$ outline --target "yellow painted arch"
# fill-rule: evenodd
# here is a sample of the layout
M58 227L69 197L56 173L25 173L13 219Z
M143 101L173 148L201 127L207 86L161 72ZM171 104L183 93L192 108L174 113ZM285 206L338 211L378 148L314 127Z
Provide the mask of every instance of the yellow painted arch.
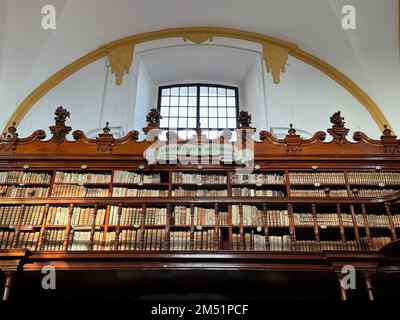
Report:
M33 105L53 88L74 73L89 64L108 55L110 50L119 46L131 43L135 45L141 43L160 39L176 37L182 37L190 39L195 39L197 34L201 40L204 36L213 37L222 37L233 38L265 44L275 45L285 49L290 55L311 65L324 73L343 87L350 93L363 105L373 118L380 129L382 129L386 123L390 129L390 124L383 113L374 101L354 82L344 74L326 62L302 50L295 44L262 34L247 31L228 28L212 27L185 27L181 28L172 28L142 33L123 38L109 43L85 55L59 70L35 89L24 99L10 118L3 132L14 122L18 125Z

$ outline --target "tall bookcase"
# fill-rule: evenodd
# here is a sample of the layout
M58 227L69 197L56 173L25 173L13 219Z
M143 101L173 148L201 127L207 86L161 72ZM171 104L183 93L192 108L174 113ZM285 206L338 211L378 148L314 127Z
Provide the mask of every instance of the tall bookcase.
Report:
M37 131L27 138L19 138L13 126L0 140L0 270L5 273L4 299L9 298L13 275L17 272L37 271L49 263L62 270L178 269L253 270L283 270L297 272L323 271L336 273L339 284L343 277L342 266L351 264L363 275L369 299L374 299L372 280L374 274L400 269L397 260L392 258L400 236L400 141L386 128L380 140L373 140L357 131L352 142L346 139L348 131L341 122L331 118L332 128L328 129L332 141L324 142L327 134L318 131L311 139L303 140L292 127L284 139L277 139L264 130L260 134L260 140L251 141L254 151L254 169L248 173L241 173L235 164L149 164L143 157L145 150L159 142L138 141L138 132L132 131L124 138L114 139L107 126L97 139L89 139L80 131L73 131L74 142L65 138L72 129L65 124L64 109L57 109L55 126L50 127L53 137L46 141L44 131ZM237 140L244 145L246 137L240 131L251 130L248 123L241 123ZM205 137L199 129L192 142L204 145ZM347 299L347 291L339 285L340 298ZM149 126L143 130L157 129L156 122L149 121ZM227 143L222 136L218 143Z

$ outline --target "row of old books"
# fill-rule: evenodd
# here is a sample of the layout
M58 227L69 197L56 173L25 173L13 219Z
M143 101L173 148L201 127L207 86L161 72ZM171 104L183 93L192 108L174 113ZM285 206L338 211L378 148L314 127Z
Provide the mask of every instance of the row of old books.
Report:
M26 187L6 186L0 186L1 193L3 194L3 197L8 198L18 198L37 197L46 197L48 196L49 188L45 187Z
M91 242L90 240L91 236L91 232L89 231L80 231L72 230L70 237L70 240L68 250L71 251L88 251L92 250L96 251L98 250L102 250L103 232L97 231L94 232L93 239L93 246L91 246Z
M294 197L326 197L327 195L323 189L314 189L312 190L308 189L291 189L291 196ZM334 197L348 197L348 193L347 190L343 189L333 189L329 191L329 196Z
M382 171L378 172L348 172L348 180L350 184L374 184L378 185L382 183L396 185L396 184L400 185L400 172L388 172Z
M21 206L0 206L0 226L8 226L17 225L19 216L21 210Z
M107 233L106 240L104 244L104 250L119 250L123 251L130 250L151 250L149 251L158 250L164 250L165 246L165 229L145 229L143 235L143 242L141 242L141 235L142 235L140 230L134 230L128 229L121 231L119 239L118 247L116 241L116 232L111 232Z
M228 196L228 193L226 189L222 190L208 190L204 189L190 190L179 188L177 189L172 190L172 196L177 197L224 197Z
M314 240L296 240L295 247L296 247L296 251L315 252L326 250L337 251L359 251L358 246L356 241L322 241L318 242Z
M28 225L37 226L42 224L43 217L45 208L45 206L26 206L25 209L22 220L21 221L21 225Z
M22 171L1 171L0 174L0 183L17 183L21 184L30 183L50 183L51 177L51 175L47 173L26 172Z
M172 182L175 183L183 183L204 184L202 183L211 184L223 184L227 183L227 178L225 175L219 174L197 174L177 172L173 172L172 175Z
M114 187L113 190L113 197L168 197L168 190L161 190L141 189L133 189L118 187Z
M68 225L69 207L50 207L47 216L46 221L46 225ZM90 207L86 208L74 207L71 222L72 227L76 225L85 226L92 225L92 217L94 214L95 209ZM104 223L106 211L105 209L97 209L96 216L95 225L103 225Z
M215 210L213 209L206 208L194 207L194 225L215 225ZM191 225L191 207L176 206L172 213L172 218L171 225Z
M394 193L398 192L400 190L390 189L360 189L358 195L361 197L381 197Z
M143 209L138 207L123 207L121 214L120 225L133 225L140 226L142 219ZM145 214L144 220L145 225L165 225L167 218L167 208L155 208L147 207ZM110 211L109 224L112 225L118 225L118 206L112 206Z
M269 236L268 238L269 244L268 248L266 242L266 237L262 235L252 233L245 233L243 241L243 250L250 251L263 251L267 250L274 251L291 251L291 240L289 235L277 236ZM240 234L236 233L232 233L232 240L233 250L241 250L241 240Z
M307 184L313 184L317 183L324 184L345 184L345 178L343 172L289 172L289 177L290 183Z
M248 226L264 226L266 223L270 226L289 226L289 218L287 210L267 210L267 214L265 216L262 210L260 210L255 206L243 205L242 208L243 221L243 225ZM232 225L240 225L240 206L236 205L232 205Z
M393 222L395 226L395 227L399 227L400 229L400 214L396 215L391 216L393 217Z
M361 237L360 240L361 246L361 250L370 251L378 251L384 246L392 241L390 237L381 236L379 237L371 237L369 242L367 237Z
M244 187L242 188L232 188L231 190L233 198L234 197L284 197L285 195L284 191L276 190L257 189L253 189Z
M8 249L12 248L15 232L16 231L6 231L0 230L0 249Z
M65 238L65 229L46 229L44 233L44 241L43 250L46 251L62 251L63 249L64 242Z
M39 240L40 232L20 232L16 248L26 248L32 251L34 251L38 250L38 244Z
M97 188L87 188L83 186L77 185L69 185L65 184L67 185L54 185L54 187L52 193L52 197L107 197L109 193L109 189Z
M194 250L215 250L219 249L220 240L218 240L216 244L215 239L215 230L211 229L212 230L208 230L198 231L194 232ZM190 231L176 231L174 232L170 232L170 250L191 250L190 241Z
M58 171L55 175L55 183L62 183L67 184L71 183L80 184L94 183L101 184L110 183L111 179L111 174L93 173L86 173L66 172Z
M231 173L230 178L232 184L284 184L285 182L285 176L281 174L266 174L262 173L244 174Z
M138 184L147 183L151 184L152 183L156 184L161 182L161 178L159 173L151 174L138 173L134 172L119 170L118 170L114 172L114 177L113 179L114 183L129 183Z

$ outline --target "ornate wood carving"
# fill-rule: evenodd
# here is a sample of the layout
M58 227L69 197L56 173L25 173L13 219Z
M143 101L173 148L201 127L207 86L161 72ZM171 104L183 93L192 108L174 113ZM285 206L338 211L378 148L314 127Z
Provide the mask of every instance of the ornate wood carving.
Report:
M137 141L139 136L138 131L131 131L124 137L116 139L111 134L107 125L95 140L85 136L84 132L77 130L72 134L75 141L66 141L65 136L71 129L65 126L65 121L69 116L69 112L60 106L56 113L56 124L50 128L54 136L49 140L44 140L45 134L43 130L36 131L30 136L26 138L18 137L14 127L10 128L10 135L6 137L0 137L0 157L4 159L25 155L56 159L83 159L96 155L96 159L110 159L111 155L125 159L143 159L143 153L152 143L163 143L157 140L161 128L153 138ZM385 129L383 136L378 140L371 139L361 132L355 132L354 137L356 142L348 141L346 137L348 129L344 128L344 122L342 116L337 113L332 118L333 127L327 131L333 135L337 143L325 142L326 132L317 131L311 139L303 139L297 135L296 130L291 126L285 138L280 140L267 131L260 131L260 141L254 141L255 160L260 159L287 159L293 157L292 153L301 153L305 157L313 157L317 155L321 159L341 158L358 156L364 158L375 156L398 159L400 155L400 140L390 134L389 129ZM184 144L188 141L179 139L176 133L172 132L167 135L170 143ZM148 117L149 126L156 128L159 119L157 113L153 113ZM230 138L231 134L223 133L218 139L226 143ZM243 117L242 126L250 126L249 120ZM201 134L201 141L207 142L207 138ZM240 145L242 138L239 129L239 136L238 145ZM195 135L191 142L195 142L198 135ZM208 142L215 143L215 139ZM197 133L201 131L198 126ZM62 154L59 153L62 146Z
M159 129L160 123L160 119L161 121L162 117L159 110L156 108L152 108L148 114L147 113L146 119L147 125L143 130L143 131L146 135L150 130Z
M111 73L115 74L116 82L115 80L116 85L120 86L123 82L123 76L129 73L131 65L133 61L134 43L128 43L126 44L109 48L109 61L111 68Z
M263 56L265 61L267 72L272 73L273 81L276 85L280 83L280 73L285 72L285 66L287 62L288 58L288 54L289 50L288 49L266 41L263 45Z
M50 130L53 135L53 142L59 145L65 140L66 135L72 130L71 127L65 125L66 121L66 119L70 117L70 112L66 109L61 106L56 109L54 118L55 120L55 125L49 127Z
M238 120L239 124L239 128L244 129L252 128L251 127L251 115L247 112L249 111L240 111L239 113Z
M341 116L341 111L338 111L333 114L330 118L330 122L332 123L332 128L331 128L327 130L329 134L331 134L333 138L335 143L339 145L343 145L346 141L346 137L349 131L350 130L344 127L345 123L344 121L344 117Z

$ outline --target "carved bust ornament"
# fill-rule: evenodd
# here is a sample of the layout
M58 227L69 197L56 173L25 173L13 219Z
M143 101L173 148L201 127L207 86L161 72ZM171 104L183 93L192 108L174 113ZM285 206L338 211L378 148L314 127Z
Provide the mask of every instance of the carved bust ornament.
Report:
M70 112L66 109L61 106L56 109L54 118L55 120L55 125L50 127L49 126L50 131L53 135L53 139L54 143L59 144L60 144L64 141L66 136L72 129L71 127L65 125L66 121L66 119L70 117Z

